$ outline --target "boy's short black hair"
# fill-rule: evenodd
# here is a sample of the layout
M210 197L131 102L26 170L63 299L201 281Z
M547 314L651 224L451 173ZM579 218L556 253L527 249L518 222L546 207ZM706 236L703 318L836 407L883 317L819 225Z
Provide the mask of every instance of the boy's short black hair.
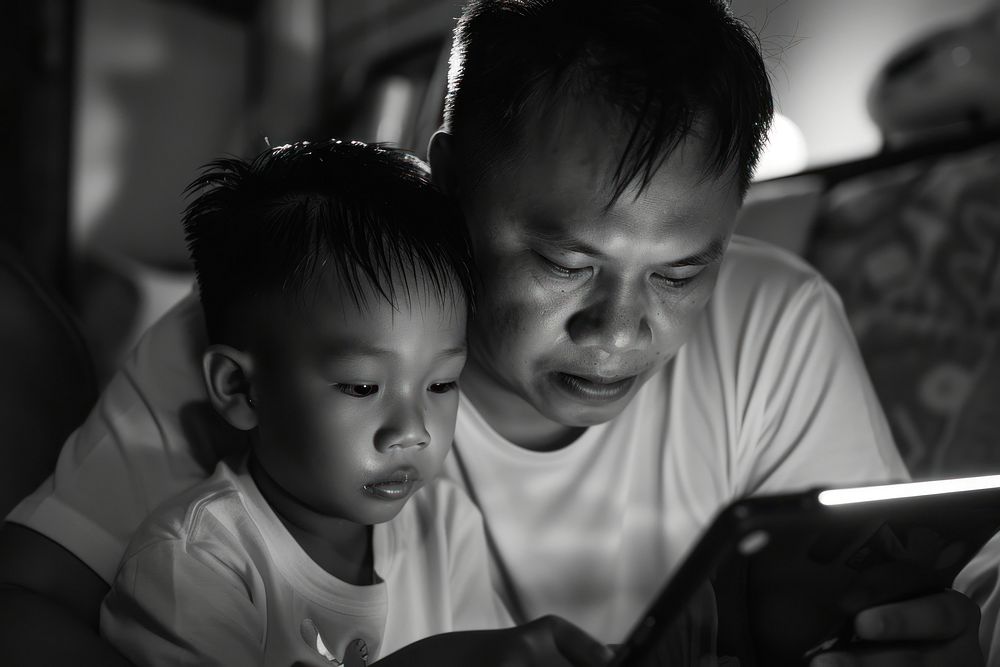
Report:
M694 127L696 119L710 121L704 129L710 141L710 173L721 175L731 165L737 165L741 195L749 185L773 112L771 88L756 35L732 14L726 0L471 0L463 11L453 36L444 124L473 162L487 167L503 158L515 141L524 116L562 101L594 100L622 116L631 132L613 180L615 199L634 181L646 186L665 157Z
M471 307L475 284L467 232L458 207L431 184L426 166L411 154L377 145L331 140L316 143L302 142L266 150L250 161L234 158L221 159L208 164L185 192L198 194L185 211L183 219L187 243L197 277L210 340L235 344L236 329L227 326L235 309L269 293L297 298L303 297L320 276L332 270L360 307L364 307L367 284L396 307L398 286L409 296L410 280L422 272L442 300L463 298Z

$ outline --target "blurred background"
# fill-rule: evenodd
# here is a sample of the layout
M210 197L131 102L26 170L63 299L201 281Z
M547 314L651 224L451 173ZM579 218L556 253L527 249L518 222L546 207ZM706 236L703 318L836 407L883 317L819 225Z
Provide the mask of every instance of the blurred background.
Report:
M82 398L65 423L72 424L144 329L190 289L192 282L181 231L182 191L201 165L223 153L244 155L301 138L339 137L392 142L422 154L440 118L450 33L461 0L12 0L6 3L0 97L3 101L0 248L7 272L46 296L80 351ZM996 348L1000 333L1000 0L732 0L733 11L760 34L780 112L740 222L742 231L786 247L817 265L838 286L901 449L917 475L1000 470L1000 363ZM5 399L25 393L23 375L40 373L15 365L47 354L29 346L10 288L0 292L0 329L4 334ZM68 361L44 377L48 387L70 383Z

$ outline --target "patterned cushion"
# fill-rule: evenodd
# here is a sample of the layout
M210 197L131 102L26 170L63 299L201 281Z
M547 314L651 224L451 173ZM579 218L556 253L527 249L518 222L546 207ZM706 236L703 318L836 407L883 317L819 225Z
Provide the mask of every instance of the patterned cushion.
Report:
M840 291L870 372L900 448L915 477L1000 472L1000 146L1000 141L969 150L920 159L847 179L830 188L823 199L809 258Z

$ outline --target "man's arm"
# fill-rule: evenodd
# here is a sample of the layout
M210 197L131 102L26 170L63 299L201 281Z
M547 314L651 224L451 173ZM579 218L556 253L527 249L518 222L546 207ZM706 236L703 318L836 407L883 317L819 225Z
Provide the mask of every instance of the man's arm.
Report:
M98 635L98 622L100 605L108 587L100 577L67 550L41 534L16 524L4 523L0 525L0 652L6 665L46 665L71 664L75 667L129 667L129 663Z
M792 301L770 345L764 364L770 363L768 391L762 394L762 405L756 412L767 416L758 432L768 435L755 440L750 459L755 479L763 480L755 491L766 492L828 484L839 485L883 481L887 478L904 479L908 476L892 441L891 435L838 297L824 280L814 279ZM855 633L868 644L818 656L811 666L853 665L857 667L931 664L973 666L984 664L979 642L979 610L975 603L959 593L949 591L863 610L855 619Z

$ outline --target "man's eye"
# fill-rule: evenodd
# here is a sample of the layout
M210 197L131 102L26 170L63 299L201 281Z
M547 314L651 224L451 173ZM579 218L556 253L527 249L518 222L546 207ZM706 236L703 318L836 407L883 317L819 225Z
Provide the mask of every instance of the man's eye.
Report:
M671 288L679 288L684 286L690 282L694 277L681 278L683 279L672 278L658 274L654 274L654 279L659 283Z
M367 397L373 395L378 392L378 385L372 384L341 384L339 383L334 385L337 390L347 395L354 397Z
M453 381L448 382L438 383L431 384L428 388L428 391L439 394L447 393L456 389L457 387L457 382Z
M663 274L657 273L652 274L652 279L656 282L670 288L679 288L684 286L691 282L701 274L701 269L684 276L668 276Z
M542 254L536 252L535 254L551 273L555 274L558 277L568 279L582 277L592 272L590 267L571 268L560 265Z

